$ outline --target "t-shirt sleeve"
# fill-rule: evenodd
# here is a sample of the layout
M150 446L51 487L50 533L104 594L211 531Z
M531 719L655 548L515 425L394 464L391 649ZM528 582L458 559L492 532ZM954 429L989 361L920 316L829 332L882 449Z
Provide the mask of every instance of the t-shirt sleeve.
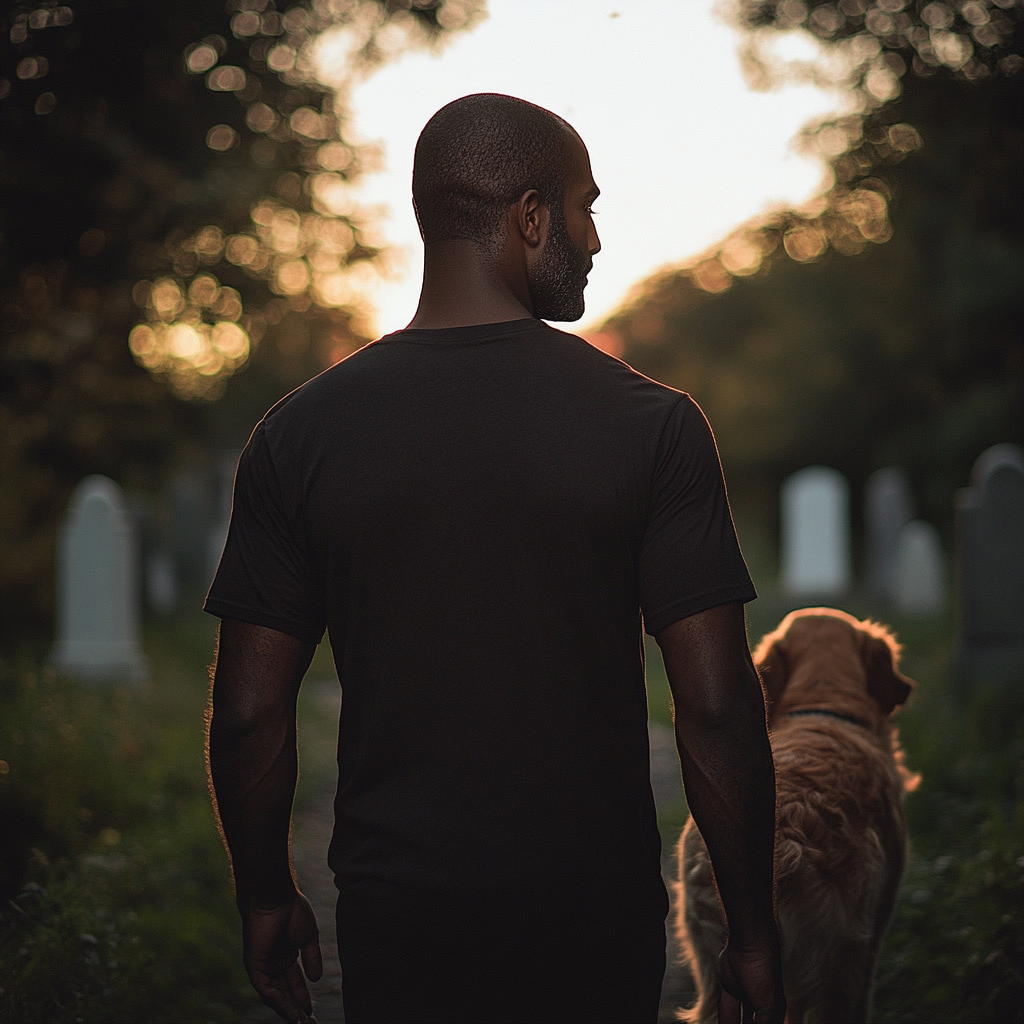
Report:
M325 629L325 615L320 584L305 546L303 532L295 510L299 504L295 496L289 501L273 460L264 424L258 425L240 459L236 473L229 530L218 569L203 609L214 615L268 627L313 643L320 643Z
M640 594L646 632L652 635L674 622L720 604L751 601L757 596L740 551L726 495L725 483L712 431L700 408L686 396L678 402L665 425L659 443L647 525L642 542L640 562Z

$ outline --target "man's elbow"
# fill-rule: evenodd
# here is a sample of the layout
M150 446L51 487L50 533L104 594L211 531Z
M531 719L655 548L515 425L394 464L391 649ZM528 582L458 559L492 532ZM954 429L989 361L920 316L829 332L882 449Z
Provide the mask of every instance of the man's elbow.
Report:
M763 729L765 725L765 709L763 693L758 677L752 668L748 671L741 671L728 678L705 679L702 684L687 687L681 698L676 700L676 724L711 732L741 732L754 728Z
M262 706L249 702L242 703L220 704L215 699L210 717L209 736L211 745L242 743L269 730L276 730L285 719L276 708Z

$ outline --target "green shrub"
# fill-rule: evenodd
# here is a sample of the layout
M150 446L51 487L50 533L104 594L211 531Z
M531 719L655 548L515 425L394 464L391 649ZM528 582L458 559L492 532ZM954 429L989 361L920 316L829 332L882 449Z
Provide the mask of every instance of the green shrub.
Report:
M958 693L946 664L912 666L922 684L899 721L908 765L923 776L919 788L906 799L912 853L892 926L880 956L875 997L875 1019L886 1024L967 1024L1024 1021L1024 748L1024 711L1021 687L979 687L969 694Z
M192 623L148 638L154 678L143 690L78 683L25 660L0 662L0 818L4 821L0 866L4 899L0 916L0 1022L234 1021L255 1003L241 964L241 948L227 864L210 807L203 766L203 715L212 628Z
M926 1022L948 1024L987 1022L1002 1024L1023 1019L1021 965L1024 961L1024 842L1024 814L1019 809L1011 830L998 820L986 822L974 838L980 849L966 857L948 854L930 860L917 854L910 860L895 918L881 955L875 993L876 1019L891 1024Z
M227 865L210 809L202 759L202 723L215 622L195 615L146 636L154 679L142 690L81 684L39 667L39 657L0 662L0 1023L235 1021L256 1004L241 966L240 938ZM946 624L894 624L906 647L904 668L920 685L898 719L909 767L923 775L920 787L906 799L912 853L895 917L880 956L873 1019L885 1024L1003 1022L1023 1019L1024 911L1024 713L1020 688L980 688L967 698L955 690L950 679L951 628ZM333 775L335 724L320 688L310 688L300 704L300 733L310 753L297 800L312 799ZM670 700L657 648L648 647L651 718L670 724ZM681 809L660 822L668 844L683 822ZM323 650L309 676L324 679L333 673ZM787 609L764 609L765 629ZM762 625L752 617L753 640Z

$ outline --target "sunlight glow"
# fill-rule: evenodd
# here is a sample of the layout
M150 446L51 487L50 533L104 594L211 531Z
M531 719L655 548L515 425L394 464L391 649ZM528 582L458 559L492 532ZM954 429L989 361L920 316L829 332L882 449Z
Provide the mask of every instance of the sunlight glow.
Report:
M643 0L489 0L489 18L455 40L438 55L412 51L379 70L338 99L352 110L357 141L381 140L385 169L366 175L355 189L345 190L345 203L384 204L389 212L381 231L395 248L388 273L370 275L368 298L377 309L376 327L381 334L403 327L415 310L422 265L419 238L410 198L411 163L416 139L424 123L441 105L469 92L508 92L548 107L571 122L587 143L602 196L596 205L603 248L591 273L583 328L595 325L619 305L634 284L664 265L684 261L726 237L739 224L774 207L802 205L830 183L820 151L798 151L791 143L804 125L844 107L845 94L808 83L755 92L745 83L737 53L740 34L713 16L711 2ZM318 49L322 79L341 86L346 79L343 60L354 46L350 29L325 32ZM730 273L750 273L760 264L760 254L735 247L723 256ZM811 60L814 50L807 36L784 45L781 57ZM720 265L707 271L709 291L729 286ZM334 190L325 181L318 196L325 208L340 209ZM786 244L802 256L818 243L809 236ZM324 279L321 292L339 293Z

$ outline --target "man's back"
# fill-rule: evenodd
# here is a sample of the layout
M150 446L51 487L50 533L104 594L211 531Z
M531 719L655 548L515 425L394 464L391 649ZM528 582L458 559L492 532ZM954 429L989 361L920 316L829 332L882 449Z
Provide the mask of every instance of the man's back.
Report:
M343 689L336 832L330 860L340 879L363 876L438 888L513 885L544 877L657 879L660 846L649 779L640 613L651 632L708 606L753 596L731 529L713 440L700 412L686 396L648 380L575 338L530 319L468 328L404 331L381 340L311 382L272 411L257 430L240 466L233 533L208 606L219 615L245 618L314 641L328 626Z
M307 1020L312 1004L295 956L314 980L322 971L316 921L289 868L288 829L297 771L295 701L316 644L328 627L343 688L336 831L330 857L340 885L336 921L348 1019L352 1021L654 1021L664 966L666 894L658 869L658 838L648 773L640 620L660 644L677 709L676 730L688 802L710 850L734 946L724 952L723 1000L775 1023L785 1016L771 894L774 787L762 692L746 643L742 604L754 596L734 535L711 430L692 401L539 321L578 321L588 274L600 246L591 208L599 193L582 139L562 118L515 97L481 93L450 102L430 119L417 142L411 189L424 243L423 286L410 329L368 347L288 397L259 424L239 464L229 537L206 608L222 617L209 730L210 771L225 840L232 857L249 975L265 1002L288 1020Z

